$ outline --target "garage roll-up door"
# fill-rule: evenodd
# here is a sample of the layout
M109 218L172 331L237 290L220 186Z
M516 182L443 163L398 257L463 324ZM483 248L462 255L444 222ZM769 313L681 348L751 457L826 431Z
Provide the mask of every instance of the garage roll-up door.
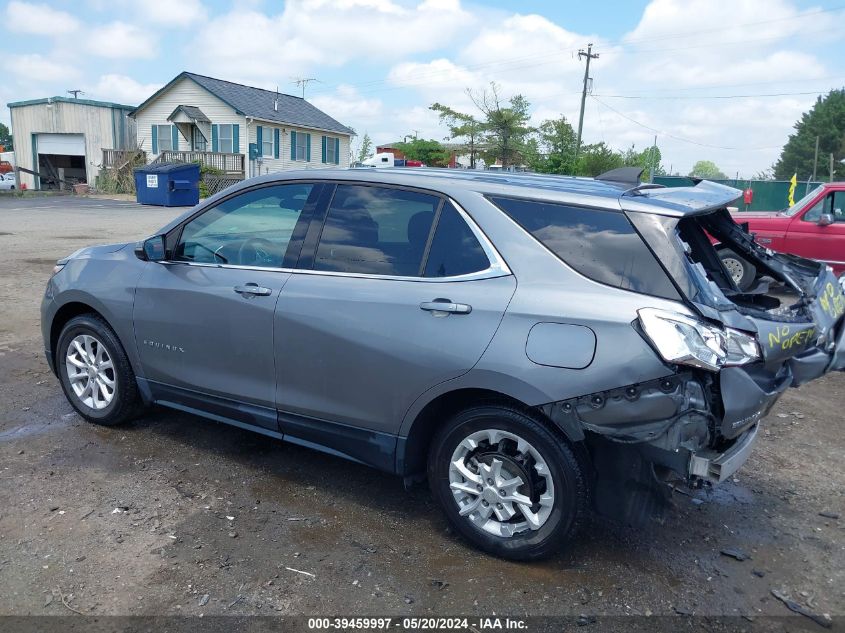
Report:
M37 135L37 150L38 154L64 155L85 156L85 143L83 134L56 134L42 133Z

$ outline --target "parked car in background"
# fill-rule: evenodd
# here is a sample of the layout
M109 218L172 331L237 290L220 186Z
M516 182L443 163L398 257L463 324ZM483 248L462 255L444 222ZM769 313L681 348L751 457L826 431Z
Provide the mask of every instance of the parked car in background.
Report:
M0 160L0 174L6 174L14 171L14 167L11 162L4 160Z
M40 309L45 353L72 407L93 424L116 425L138 414L144 404L160 404L364 463L413 481L427 478L434 497L457 532L486 552L512 559L540 559L571 540L589 509L639 522L664 505L675 485L708 486L727 480L748 458L762 420L785 390L845 367L845 297L827 265L763 249L733 221L725 206L738 197L737 190L705 181L686 189L640 185L640 169L624 168L593 179L455 170L405 169L307 170L254 178L222 191L139 243L87 247L57 262ZM727 273L708 235L786 286L778 295L742 293Z
M15 190L15 178L14 173L7 173L5 174L0 174L0 190Z
M778 252L793 254L822 262L830 266L838 276L845 272L845 182L833 182L818 186L788 209L780 212L741 212L734 214L735 221L746 225L748 230L760 245ZM736 283L743 289L749 289L759 274L766 274L759 270L750 262L726 246L719 248L720 257Z

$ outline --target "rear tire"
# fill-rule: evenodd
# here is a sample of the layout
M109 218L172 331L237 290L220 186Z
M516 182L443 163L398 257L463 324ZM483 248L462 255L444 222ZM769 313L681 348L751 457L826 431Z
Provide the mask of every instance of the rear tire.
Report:
M140 410L140 399L134 373L124 350L114 331L103 319L94 314L84 314L71 319L63 328L57 345L55 361L59 379L66 397L75 410L89 422L107 426L117 425L133 417Z
M528 561L548 557L573 539L586 513L589 502L589 488L580 464L566 440L556 435L530 413L506 404L487 404L472 407L458 413L439 431L433 440L428 462L428 478L432 493L456 531L478 548L493 555L512 560Z
M756 268L749 262L730 249L725 248L718 251L721 261L736 284L741 291L745 291L749 289L757 276Z

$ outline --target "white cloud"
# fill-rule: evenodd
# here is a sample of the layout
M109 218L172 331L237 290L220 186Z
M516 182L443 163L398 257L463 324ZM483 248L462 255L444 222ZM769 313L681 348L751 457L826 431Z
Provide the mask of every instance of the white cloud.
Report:
M162 84L143 84L125 75L117 74L107 74L101 76L97 84L85 93L92 98L115 102L130 105L138 105L149 97L160 88Z
M200 0L144 0L144 2L135 2L131 3L137 8L137 17L139 21L149 22L166 27L178 27L199 26L206 17L206 10Z
M148 59L156 56L156 40L148 31L137 26L118 21L92 28L85 38L85 46L90 54L101 57L117 59Z
M37 54L11 55L7 60L7 69L24 80L45 83L73 79L79 76L79 72L74 66L56 61Z
M241 8L219 15L202 26L195 40L185 50L205 71L239 80L251 81L271 87L293 75L312 72L319 67L338 67L355 60L388 63L399 54L405 56L431 51L450 44L473 22L473 16L461 7L459 0L426 0L411 8L388 0L290 0L279 15ZM236 46L221 45L221 34L225 34L226 41L237 42Z
M350 121L355 121L354 127L359 134L363 136L363 130L380 122L384 116L382 100L375 98L363 98L354 87L347 85L340 85L333 93L319 94L307 100L337 120L345 124L352 125Z
M750 175L774 162L797 117L813 103L813 95L734 100L653 98L658 97L711 97L719 94L798 91L826 85L826 64L811 52L820 32L831 38L830 16L813 9L802 12L786 0L653 0L645 9L639 22L618 44L592 34L576 33L539 15L511 15L488 21L470 31L452 56L424 61L397 61L388 74L390 85L415 91L423 104L439 101L469 112L474 111L464 91L467 87L478 89L495 80L505 98L521 93L533 104L532 123L564 114L574 127L577 123L584 63L576 53L590 41L601 57L592 63L593 93L622 115L588 97L584 131L584 142L604 141L620 150L635 143L639 149L651 144L656 129L666 164L685 172L702 156L712 158L726 170ZM609 98L619 94L640 97L636 99Z
M6 17L4 25L9 31L40 35L61 35L73 32L79 27L79 21L70 14L53 8L45 4L36 4L14 0L6 5Z

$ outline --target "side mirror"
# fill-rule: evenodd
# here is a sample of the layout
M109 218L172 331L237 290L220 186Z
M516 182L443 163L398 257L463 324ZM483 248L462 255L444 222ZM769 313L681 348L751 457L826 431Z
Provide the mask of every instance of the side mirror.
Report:
M165 246L165 235L157 235L147 239L135 247L135 253L138 258L144 261L150 261L155 262L164 260L166 251Z
M834 215L830 213L822 213L819 218L818 223L819 226L827 226L833 224L835 220Z

